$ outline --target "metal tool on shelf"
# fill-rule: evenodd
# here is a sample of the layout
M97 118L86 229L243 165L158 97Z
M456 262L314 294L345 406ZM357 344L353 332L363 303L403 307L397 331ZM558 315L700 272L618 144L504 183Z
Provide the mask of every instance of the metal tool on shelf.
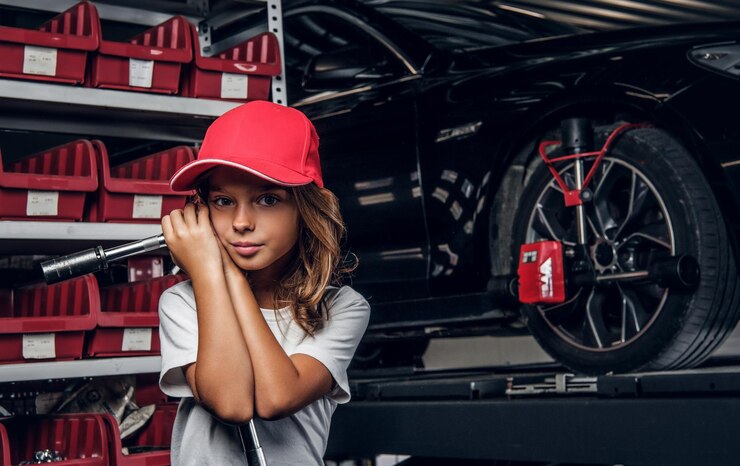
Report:
M159 235L113 247L105 250L100 246L57 258L40 263L46 284L51 284L95 272L107 269L110 263L136 255L146 253L166 247L164 236Z

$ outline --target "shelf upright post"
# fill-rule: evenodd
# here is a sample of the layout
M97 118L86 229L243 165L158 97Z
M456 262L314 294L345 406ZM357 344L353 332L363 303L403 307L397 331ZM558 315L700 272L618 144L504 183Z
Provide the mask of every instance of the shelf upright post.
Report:
M268 8L267 14L268 18L268 30L277 36L278 41L281 67L281 71L279 75L274 77L271 84L272 96L273 102L283 105L288 105L285 72L285 57L284 48L283 25L283 21L281 0L267 0Z

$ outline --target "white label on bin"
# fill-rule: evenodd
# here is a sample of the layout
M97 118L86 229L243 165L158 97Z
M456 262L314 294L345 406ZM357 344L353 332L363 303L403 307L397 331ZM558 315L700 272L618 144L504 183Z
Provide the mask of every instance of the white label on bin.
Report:
M129 85L133 87L137 87L152 88L152 80L154 64L153 60L140 60L131 58L129 62Z
M124 328L121 351L151 351L152 330L151 328Z
M23 73L28 74L51 76L55 76L57 68L57 49L53 48L42 47L26 45L24 48L24 54Z
M246 99L248 94L248 80L246 75L227 73L222 73L221 86L221 98Z
M26 216L54 216L58 215L59 192L55 191L39 191L29 190L27 196Z
M22 354L24 359L47 359L56 357L55 346L55 333L44 333L42 334L23 334L22 349Z
M134 195L133 210L132 214L133 218L160 218L161 216L162 203L163 199L161 195Z

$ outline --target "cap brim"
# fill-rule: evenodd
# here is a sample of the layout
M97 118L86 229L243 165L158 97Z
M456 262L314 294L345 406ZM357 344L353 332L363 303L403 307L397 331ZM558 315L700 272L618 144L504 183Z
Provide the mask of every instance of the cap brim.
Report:
M194 189L201 175L212 168L219 166L226 166L238 169L252 174L272 183L282 186L302 186L310 183L314 180L307 176L295 172L280 165L263 160L261 161L252 161L252 167L247 167L238 163L225 160L207 159L192 161L179 169L170 180L170 186L173 191L190 191Z

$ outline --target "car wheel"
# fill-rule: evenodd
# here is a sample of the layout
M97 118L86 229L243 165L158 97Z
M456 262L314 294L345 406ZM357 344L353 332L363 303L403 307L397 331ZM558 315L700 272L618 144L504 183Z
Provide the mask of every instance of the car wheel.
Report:
M587 218L587 256L597 275L644 270L657 258L689 254L698 261L700 276L698 285L689 289L649 282L625 281L570 287L566 302L558 305L522 306L522 312L534 337L553 358L574 370L586 373L622 372L693 367L705 360L735 326L740 309L740 291L735 263L722 215L709 186L697 164L685 148L666 132L655 128L639 128L623 133L603 160L589 185L594 199L584 204ZM518 257L519 245L542 240L560 240L566 248L577 243L575 208L566 208L562 192L543 163L539 165L526 184L514 222L514 257ZM572 189L574 185L572 160L557 167ZM603 141L611 128L599 128L594 139ZM586 172L592 162L586 162Z

